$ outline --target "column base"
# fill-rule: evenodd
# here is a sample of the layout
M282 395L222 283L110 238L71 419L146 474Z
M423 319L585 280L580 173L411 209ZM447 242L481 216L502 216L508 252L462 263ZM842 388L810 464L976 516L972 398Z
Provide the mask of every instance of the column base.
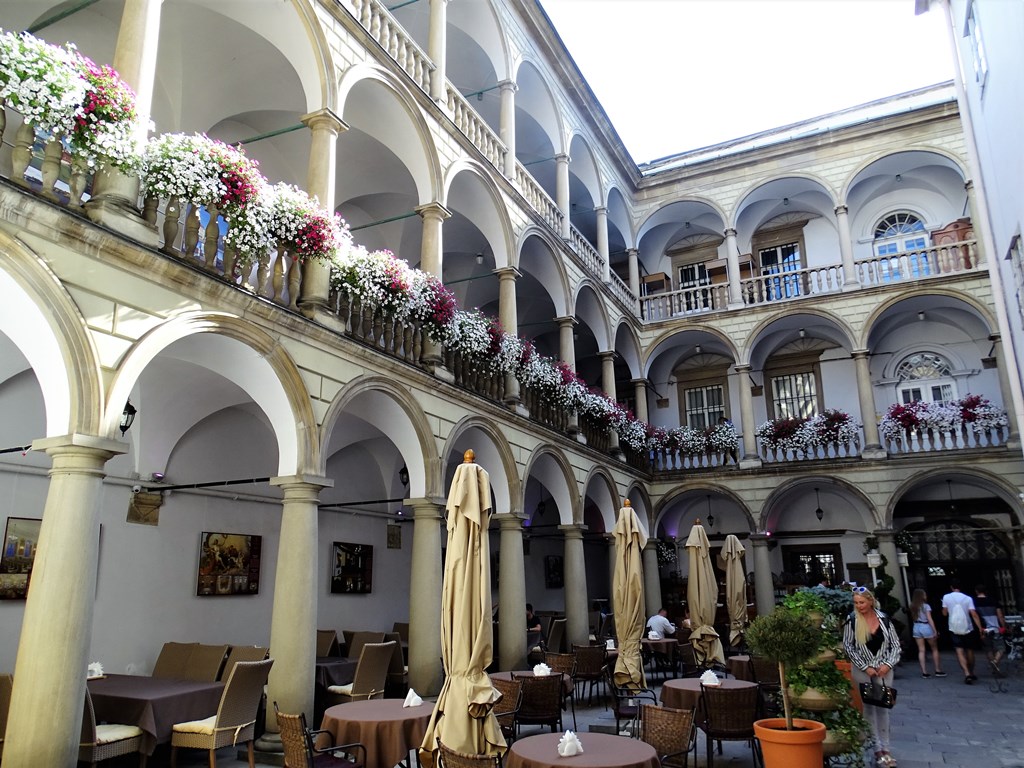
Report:
M254 759L256 764L261 766L265 765L276 766L285 766L285 757L283 753L261 751L258 747L254 749ZM246 749L242 748L237 751L237 759L247 765L248 757L248 753Z
M861 283L857 282L844 283L841 289L841 292L849 292L859 290L861 287Z
M733 310L742 309L746 307L746 306L742 301L734 302L731 301L727 303L726 310Z
M254 745L255 761L260 764L279 766L285 765L283 747L279 733L267 731L259 738L255 740ZM247 762L248 758L247 750L243 748L238 751L238 758Z
M95 223L126 236L148 247L158 248L160 240L157 229L142 218L138 210L126 202L114 197L97 197L88 201L84 206L87 217Z
M517 415L522 417L529 418L530 413L528 408L527 408L518 400L511 400L504 403L509 409Z
M739 461L738 466L740 470L753 469L759 469L763 466L762 460L758 457L744 457Z
M455 379L454 374L445 367L444 364L438 361L424 361L427 370L436 378L450 384L455 384Z
M1022 442L1019 436L1015 438L1011 436L1007 441L1006 446L1008 450L1020 450L1022 446Z
M879 445L868 445L861 452L861 458L867 460L887 459L887 451Z
M346 329L344 324L336 313L332 312L328 306L317 302L318 303L299 304L299 312L308 319L314 322L340 334L344 334Z

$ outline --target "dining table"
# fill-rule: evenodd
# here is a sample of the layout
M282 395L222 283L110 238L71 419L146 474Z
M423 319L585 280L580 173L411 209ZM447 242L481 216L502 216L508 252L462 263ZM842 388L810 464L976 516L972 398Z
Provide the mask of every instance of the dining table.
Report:
M645 742L617 735L589 732L577 735L584 752L568 757L560 757L557 748L563 733L541 734L517 739L510 747L504 759L504 768L660 768L658 756L654 748Z
M321 718L329 700L328 691L329 686L342 686L353 682L358 661L352 658L330 657L317 657L315 661L314 684L314 723Z
M424 702L417 706L405 707L403 699L374 699L348 702L332 706L325 711L320 728L332 734L334 744L361 742L366 748L366 768L391 768L407 760L411 749L417 749L422 742L433 710L433 702ZM329 746L322 734L317 741L317 748Z
M700 678L684 678L669 680L663 683L661 690L662 705L679 709L695 709L699 706L702 695ZM720 687L726 689L757 687L756 682L726 678L718 680Z
M216 715L224 686L223 682L210 682L132 675L109 674L101 677L87 680L87 685L93 704L97 723L114 723L138 726L143 732L141 750L147 755L152 755L158 744L170 742L173 726L177 723L203 719Z
M738 680L753 680L750 665L750 658L749 654L737 654L726 658L726 668L728 673Z

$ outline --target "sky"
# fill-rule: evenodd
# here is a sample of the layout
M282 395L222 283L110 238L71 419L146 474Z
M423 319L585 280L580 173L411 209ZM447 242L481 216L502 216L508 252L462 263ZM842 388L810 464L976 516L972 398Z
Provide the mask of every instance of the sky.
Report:
M543 7L634 160L641 163L733 139L952 79L953 65L940 8L914 16L914 0L540 0Z

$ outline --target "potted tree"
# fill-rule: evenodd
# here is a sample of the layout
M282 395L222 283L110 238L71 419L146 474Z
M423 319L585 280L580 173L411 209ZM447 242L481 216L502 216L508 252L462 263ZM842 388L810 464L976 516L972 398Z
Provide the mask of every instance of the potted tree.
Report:
M770 614L757 617L748 628L746 640L752 652L778 663L782 698L785 717L764 719L754 722L755 733L761 744L766 768L820 768L823 760L822 743L825 737L825 724L808 719L794 718L787 678L787 667L797 667L816 655L821 643L821 629L802 613L779 607Z

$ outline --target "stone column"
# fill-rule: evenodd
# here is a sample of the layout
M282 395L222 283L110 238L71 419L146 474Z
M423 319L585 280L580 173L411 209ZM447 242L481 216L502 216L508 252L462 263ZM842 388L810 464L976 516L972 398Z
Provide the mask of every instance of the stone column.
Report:
M775 605L774 588L768 548L770 537L763 533L755 533L750 535L750 540L753 547L753 561L755 581L756 603L758 615L766 615L774 610Z
M430 96L437 103L443 105L447 104L446 85L446 10L447 0L429 0L428 55L434 65L430 83Z
M757 451L753 410L753 399L750 388L750 375L751 367L748 363L734 366L739 379L738 384L738 389L740 396L740 411L743 452L740 463L743 468L761 467L761 461Z
M515 97L518 87L514 81L507 80L500 83L500 98L499 137L506 147L506 152L503 172L507 179L514 180L516 172L515 105Z
M433 202L414 208L415 212L420 215L422 222L420 269L441 279L443 275L443 222L451 216L451 212L439 203ZM443 367L441 349L437 343L425 338L423 344L423 360L432 367L434 375L447 380L453 380Z
M333 486L333 480L324 477L302 476L273 477L269 483L283 490L280 536L276 568L270 642L275 662L271 670L267 688L269 702L278 702L282 711L293 713L303 712L312 719L314 710L314 689L319 586L317 553L319 549L318 522L319 493L321 489ZM268 712L266 732L257 745L261 751L283 752L277 723L272 714Z
M570 156L566 154L559 154L555 156L556 162L556 204L562 215L561 229L560 236L564 239L568 239L570 235L570 205L569 168Z
M853 244L849 223L848 208L845 204L835 207L842 266L843 278L843 291L854 290L860 287L854 259Z
M559 326L559 355L560 361L573 370L576 371L574 339L574 329L577 323L576 319L571 316L555 318ZM574 411L569 415L567 431L570 436L575 436L580 434L579 428L578 413Z
M571 652L572 644L589 645L589 625L588 598L583 540L584 526L576 524L558 526L563 533L564 539L564 605L567 622L566 627L566 650Z
M988 337L993 343L992 353L996 360L998 377L1002 401L1007 415L1009 433L1006 447L1012 450L1021 448L1021 440L1019 430L1018 416L1016 410L1012 405L1013 400L1006 362L1003 356L1003 349L1000 334L994 333Z
M614 361L615 352L611 350L597 353L602 363L602 389L611 401L615 402L617 397L615 380ZM619 453L620 449L618 433L613 427L609 427L609 448L612 453Z
M875 407L873 388L871 383L868 357L869 351L865 349L851 351L855 363L856 377L859 403L865 438L865 445L861 452L862 458L867 459L885 458L887 454L886 450L880 443Z
M634 387L635 401L636 401L635 412L636 418L640 421L646 423L649 421L649 415L647 397L647 380L643 378L632 379Z
M126 84L134 90L136 95L136 106L139 116L135 134L140 147L145 143L148 133L156 69L162 0L125 0L112 64ZM95 175L92 197L85 205L86 214L93 221L130 237L148 246L155 247L160 243L156 227L143 220L138 209L139 179L109 167L102 167Z
M595 207L596 218L597 240L597 250L601 259L602 267L602 278L604 282L609 282L611 278L610 261L608 241L608 231L607 208L603 206Z
M629 284L630 289L637 303L633 310L640 316L639 305L641 295L640 288L639 266L638 259L638 251L635 247L627 249Z
M32 449L49 454L52 464L28 598L26 602L14 672L14 684L3 756L4 768L68 767L76 764L85 697L86 671L89 658L99 554L99 508L103 491L104 465L110 458L126 449L125 443L99 437L75 434L33 441Z
M414 521L409 600L410 641L408 657L409 665L409 685L422 695L433 696L440 692L442 672L440 635L441 629L442 568L441 563L441 533L444 523L444 505L439 501L420 498L405 501L406 505L412 507Z
M642 560L644 575L645 608L648 617L655 615L662 607L662 598L660 572L658 564L657 551L657 539L650 537L642 552Z
M512 335L518 336L516 280L523 274L513 267L504 267L494 271L499 280L499 320L504 331ZM520 391L519 382L515 375L510 373L505 378L505 391L504 402L514 410L518 410L520 399Z
M736 229L731 228L724 230L726 249L728 280L728 309L739 308L743 306L743 302L741 290L741 280L739 260L739 252L736 238L737 234Z
M523 548L523 516L511 513L495 514L500 530L500 548L498 590L498 616L499 628L497 656L499 669L503 671L524 669L527 655L525 605L527 601L525 586L525 568Z
M898 552L895 542L895 531L891 529L876 529L874 533L879 542L879 553L884 556L886 562L884 568L886 574L894 579L895 583L890 595L899 601L901 605L905 603L905 599L900 599L903 592L900 569L898 561Z
M325 108L304 116L300 120L310 129L311 143L307 173L306 190L309 196L316 197L322 207L333 214L335 208L336 160L337 136L349 127L339 116L329 109ZM328 264L315 260L307 260L302 266L302 279L298 305L303 314L311 319L328 312L330 286L329 281L330 270Z

